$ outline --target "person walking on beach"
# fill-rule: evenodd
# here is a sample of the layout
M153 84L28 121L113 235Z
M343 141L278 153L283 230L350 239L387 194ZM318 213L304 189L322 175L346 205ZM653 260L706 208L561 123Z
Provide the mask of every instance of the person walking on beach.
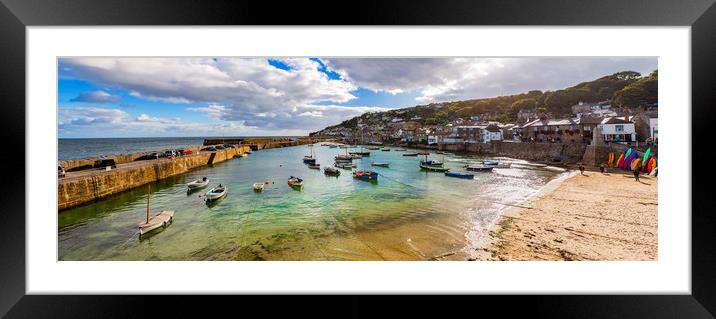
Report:
M640 170L637 168L633 170L633 174L635 178L635 181L639 182L639 178Z
M584 163L579 163L579 168L581 176L582 175L584 175L584 172L585 168L583 164Z
M604 174L606 171L606 167L604 163L602 163L599 167L601 173Z

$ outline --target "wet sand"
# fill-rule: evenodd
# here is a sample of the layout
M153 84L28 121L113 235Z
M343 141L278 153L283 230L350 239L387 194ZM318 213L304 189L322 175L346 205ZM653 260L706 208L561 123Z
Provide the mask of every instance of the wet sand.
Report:
M577 172L565 179L555 180L525 203L506 211L501 219L487 235L485 248L479 248L472 260L657 260L657 242L658 182L656 177L640 176L640 182L636 182L630 173L626 174L620 171L605 174L587 171L582 176Z

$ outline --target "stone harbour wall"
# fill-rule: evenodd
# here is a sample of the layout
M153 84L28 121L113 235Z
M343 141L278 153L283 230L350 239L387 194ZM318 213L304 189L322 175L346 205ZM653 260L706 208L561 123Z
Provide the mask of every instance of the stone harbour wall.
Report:
M140 162L135 165L104 171L99 170L79 177L72 177L58 179L58 211L99 200L115 194L172 176L187 172L192 169L228 160L251 150L248 146L236 148L212 152L205 152L184 156L176 157L172 159L163 159Z

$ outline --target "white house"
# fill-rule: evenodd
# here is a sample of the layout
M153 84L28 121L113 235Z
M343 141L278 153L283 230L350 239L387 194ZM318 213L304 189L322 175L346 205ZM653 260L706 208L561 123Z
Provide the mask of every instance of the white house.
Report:
M654 140L658 139L658 118L654 117L656 118L651 118L649 119L650 137Z
M630 121L625 120L624 117L611 117L607 118L604 118L598 126L600 127L605 142L615 142L619 143L632 142L636 141L636 132L634 123Z

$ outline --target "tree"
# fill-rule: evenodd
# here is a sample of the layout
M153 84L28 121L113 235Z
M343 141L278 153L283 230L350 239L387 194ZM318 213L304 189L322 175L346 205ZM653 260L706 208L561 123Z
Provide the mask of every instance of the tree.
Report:
M635 80L641 77L641 74L637 72L633 71L621 71L623 72L618 72L613 74L612 76L620 80Z

